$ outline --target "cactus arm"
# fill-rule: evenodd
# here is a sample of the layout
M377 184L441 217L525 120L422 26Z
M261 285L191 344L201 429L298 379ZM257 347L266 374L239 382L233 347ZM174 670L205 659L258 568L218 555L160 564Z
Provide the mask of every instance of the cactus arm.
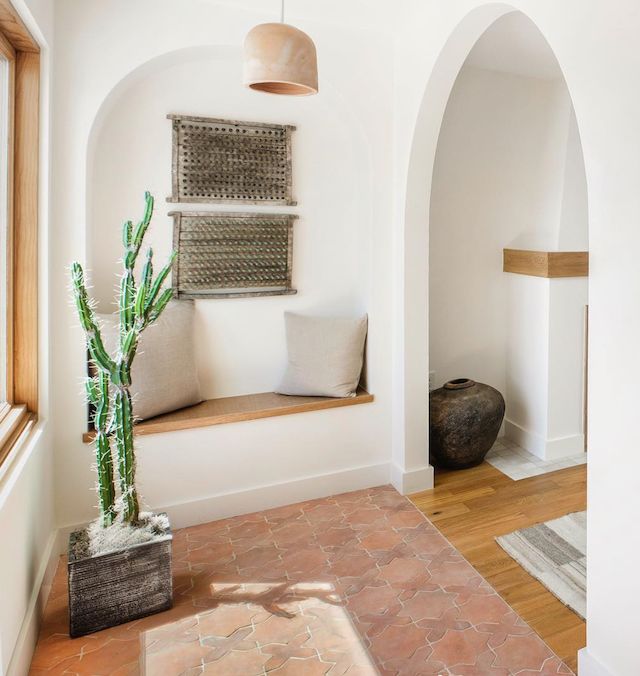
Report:
M137 350L139 333L140 329L137 327L130 330L126 337L122 347L122 353L121 357L122 361L123 377L124 375L123 383L130 384L130 372L134 357Z
M145 196L145 211L142 220L138 223L133 231L129 244L126 248L125 257L124 259L126 268L131 270L133 269L142 244L143 239L150 223L151 217L153 212L154 200L150 193L146 191Z
M173 296L173 289L165 289L158 300L149 310L147 324L149 325L155 322L160 316L163 311L166 307Z
M74 296L80 322L85 332L87 345L92 358L99 368L110 373L115 371L116 366L115 362L111 359L105 349L102 341L101 334L87 296L86 287L82 268L79 263L75 262L72 265L72 279L74 292Z
M133 246L139 251L142 242L147 229L150 223L153 212L154 204L154 197L147 191L145 194L145 211L142 220L137 225L133 235Z
M154 201L149 192L145 192L145 211L142 220L137 224L130 237L129 244L125 246L125 252L124 261L126 269L133 270L138 255L141 247L144 236L149 226L153 210Z
M141 324L145 323L144 322L145 316L145 308L146 292L147 288L145 284L141 282L137 290L134 305L134 312L135 320Z
M105 431L109 412L109 376L101 371L96 378L97 382L96 389L98 396L95 406L94 423L95 429Z
M115 435L118 454L118 469L123 507L122 517L125 522L132 523L138 520L139 507L135 482L135 463L133 439L133 420L131 398L128 389L120 387L116 392L114 399L115 425Z
M165 266L163 267L151 286L151 288L147 296L146 303L146 308L147 314L155 301L166 279L172 268L175 259L177 255L177 251L173 251L170 255L169 259Z
M131 221L126 221L123 226L123 244L126 250L131 247L132 237L132 230L133 226Z
M126 270L121 279L119 303L120 325L120 331L122 341L127 332L132 328L134 315L133 309L134 304L135 286L132 271Z
M145 286L145 303L148 295L151 289L153 273L153 252L152 248L148 248L146 256L146 260L142 271L140 284Z
M101 339L100 332L92 334L87 334L86 338L90 354L93 360L102 371L113 373L116 368L115 362L111 359L105 349Z
M132 349L134 345L137 341L137 332L135 329L131 329L126 335L122 347L123 358L124 357L128 358Z
M96 379L88 377L85 382L85 392L88 400L92 405L96 406L98 402L99 398L99 392L97 384Z

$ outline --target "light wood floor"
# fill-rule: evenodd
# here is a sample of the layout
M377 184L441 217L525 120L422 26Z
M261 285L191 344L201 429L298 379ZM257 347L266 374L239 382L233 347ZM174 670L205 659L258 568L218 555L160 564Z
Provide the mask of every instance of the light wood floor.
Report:
M577 651L586 644L585 622L560 602L542 585L533 578L495 543L494 537L572 512L586 509L586 465L568 468L552 473L515 482L486 462L479 466L468 470L436 472L435 489L410 496L412 500L494 588L573 670L577 672Z

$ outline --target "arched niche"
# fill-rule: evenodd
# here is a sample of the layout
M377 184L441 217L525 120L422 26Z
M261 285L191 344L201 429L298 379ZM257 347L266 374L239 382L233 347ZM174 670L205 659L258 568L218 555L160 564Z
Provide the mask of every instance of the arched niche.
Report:
M294 288L299 288L299 295L254 299L201 300L196 302L196 342L198 362L205 398L211 398L274 390L277 385L285 358L283 315L285 310L355 316L368 311L370 288L372 166L367 133L351 105L327 80L323 84L323 95L306 100L255 93L243 87L241 75L242 54L240 46L204 46L177 50L150 60L129 73L105 97L94 120L87 145L87 261L100 311L112 312L121 252L120 223L139 215L144 190L150 190L157 200L153 222L147 237L159 265L171 250L173 225L169 211L185 210L294 212L300 216L294 227ZM165 200L171 191L171 122L165 118L169 112L229 119L292 124L297 127L293 140L293 184L298 207L282 207L205 204L167 204Z

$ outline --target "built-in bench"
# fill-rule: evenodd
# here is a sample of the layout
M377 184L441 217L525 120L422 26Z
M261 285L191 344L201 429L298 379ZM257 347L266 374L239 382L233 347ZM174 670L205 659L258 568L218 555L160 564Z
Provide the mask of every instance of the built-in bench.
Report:
M270 392L206 400L196 405L142 421L134 427L134 433L138 435L153 434L178 430L183 430L222 424L259 419L362 404L372 402L375 397L360 387L355 397L345 398L309 397L283 395ZM95 436L93 432L83 433L83 442L91 442Z

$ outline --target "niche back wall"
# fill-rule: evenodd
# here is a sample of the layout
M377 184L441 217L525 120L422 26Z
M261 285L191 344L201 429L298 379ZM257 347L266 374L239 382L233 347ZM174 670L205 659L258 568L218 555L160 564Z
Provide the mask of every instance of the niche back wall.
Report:
M148 237L158 265L168 255L172 242L172 219L166 215L170 210L223 210L300 214L294 226L293 286L299 293L294 296L196 301L196 346L203 396L210 398L273 390L277 384L286 358L283 316L285 310L326 314L351 315L366 312L369 285L370 199L370 165L361 130L330 90L312 98L277 97L249 91L241 83L241 50L226 48L200 55L186 54L176 63L165 63L126 84L111 99L95 131L89 158L88 203L88 261L95 292L103 312L114 311L113 300L120 267L122 221L139 218L144 190L149 189L156 198L155 216ZM297 207L232 205L178 205L165 202L171 191L171 122L165 118L169 112L239 120L295 124L297 128L293 135L293 181Z

